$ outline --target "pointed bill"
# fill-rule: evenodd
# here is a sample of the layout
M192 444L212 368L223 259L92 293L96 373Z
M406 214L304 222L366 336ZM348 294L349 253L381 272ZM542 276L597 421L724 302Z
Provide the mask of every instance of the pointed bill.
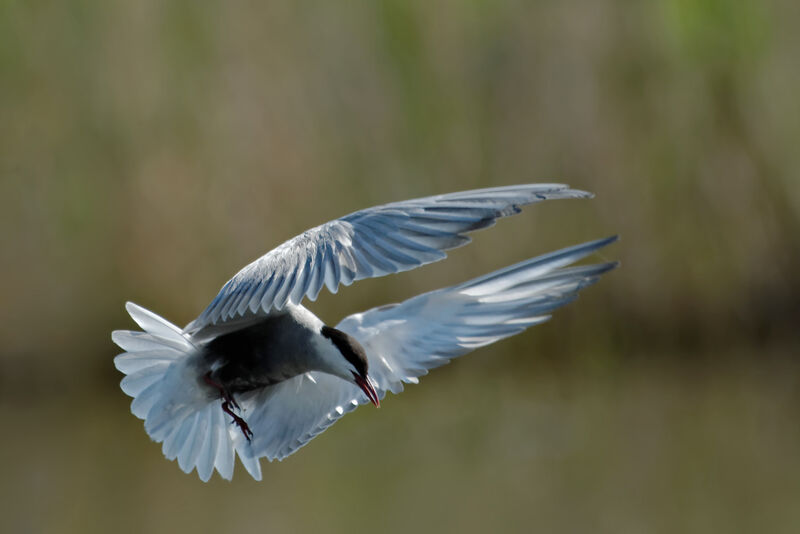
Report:
M371 379L367 376L366 378L360 376L353 373L355 383L359 386L369 399L376 407L380 407L380 401L377 393Z

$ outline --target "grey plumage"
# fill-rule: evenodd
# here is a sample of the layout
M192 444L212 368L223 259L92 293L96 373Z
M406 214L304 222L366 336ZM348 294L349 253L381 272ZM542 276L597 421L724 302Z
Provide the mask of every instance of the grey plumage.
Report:
M216 337L203 346L202 352L206 364L211 371L210 377L221 384L231 393L241 393L277 383L314 369L314 363L312 359L315 351L312 341L313 332L299 325L290 312L279 312L264 317L244 328Z

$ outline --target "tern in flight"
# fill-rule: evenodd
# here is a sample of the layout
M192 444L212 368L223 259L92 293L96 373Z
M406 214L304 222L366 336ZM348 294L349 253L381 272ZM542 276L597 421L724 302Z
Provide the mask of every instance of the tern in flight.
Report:
M208 481L215 468L223 479L231 479L236 455L253 478L261 480L260 457L282 460L361 404L379 404L387 392L400 393L406 383L417 383L420 376L454 358L548 320L551 311L575 299L578 292L618 264L571 265L616 240L616 236L589 242L536 257L460 284L422 294L405 301L350 315L334 326L327 325L301 304L307 298L314 302L324 284L334 294L339 285L408 270L446 258L445 251L469 243L468 232L492 226L497 219L518 213L522 206L547 199L589 198L593 195L558 184L533 184L479 189L387 204L359 211L308 230L247 265L228 282L200 315L182 329L134 303L126 303L126 310L143 331L114 331L111 339L126 352L115 357L116 368L126 375L121 382L122 391L133 398L130 411L144 422L146 432L186 474L196 469L201 480Z

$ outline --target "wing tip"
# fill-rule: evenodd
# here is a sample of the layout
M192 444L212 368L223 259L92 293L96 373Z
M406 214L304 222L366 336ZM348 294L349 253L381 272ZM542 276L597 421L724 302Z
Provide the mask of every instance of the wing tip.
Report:
M574 189L565 184L565 189L560 191L559 192L559 196L556 198L580 198L591 199L595 198L595 193L579 189Z
M615 234L613 235L588 242L587 245L594 248L595 247L599 249L616 242L620 240L620 234Z

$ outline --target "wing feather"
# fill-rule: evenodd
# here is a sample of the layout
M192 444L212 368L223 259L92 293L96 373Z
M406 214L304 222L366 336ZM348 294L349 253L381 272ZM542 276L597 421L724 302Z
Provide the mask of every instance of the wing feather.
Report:
M340 284L348 285L357 280L400 272L443 259L446 255L443 251L467 244L471 240L464 234L493 225L497 219L518 213L522 206L545 199L591 197L589 193L572 189L560 184L528 184L466 191L388 204L359 211L309 230L279 246L247 266L226 283L205 311L183 330L193 335L205 327L283 308L287 303L299 304L305 296L315 300L323 284L335 294Z

